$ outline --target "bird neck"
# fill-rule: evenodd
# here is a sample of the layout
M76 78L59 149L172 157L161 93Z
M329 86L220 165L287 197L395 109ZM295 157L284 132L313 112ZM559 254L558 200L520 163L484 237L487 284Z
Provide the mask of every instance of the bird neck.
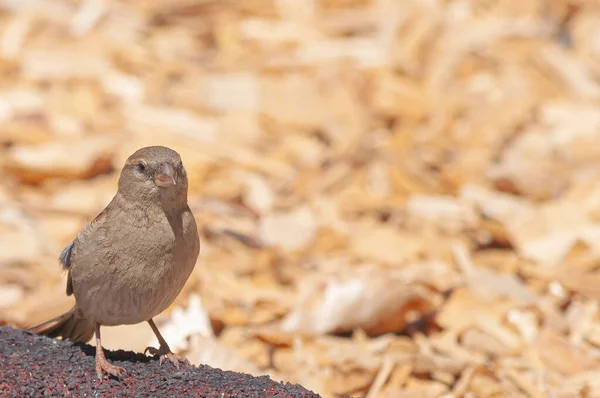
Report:
M140 219L151 220L163 214L170 218L180 215L187 207L187 195L181 195L174 192L163 192L162 190L155 196L149 197L139 194L134 197L129 197L132 195L127 195L122 192L118 192L115 199L121 209L127 213L141 215Z
M160 189L158 195L158 201L154 202L167 213L178 213L187 207L187 190L184 192L174 189L165 189L167 190Z

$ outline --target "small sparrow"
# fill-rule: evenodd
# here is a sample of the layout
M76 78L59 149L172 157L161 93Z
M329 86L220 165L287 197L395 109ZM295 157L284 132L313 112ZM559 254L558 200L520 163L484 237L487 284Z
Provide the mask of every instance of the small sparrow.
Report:
M167 359L179 369L179 362L189 363L184 357L173 354L152 319L167 308L179 294L193 269L199 254L200 244L196 222L187 202L188 180L179 154L168 147L153 146L140 149L129 157L120 174L117 193L105 209L78 234L77 238L64 249L59 258L63 268L68 272L66 295L74 294L77 303L66 313L29 329L34 332L52 337L62 336L75 342L86 342L96 335L96 374L101 381L104 372L119 378L126 371L122 368L112 365L106 360L101 343L100 326L115 326L148 322L161 345L158 349L149 347L145 350L159 357L161 364Z

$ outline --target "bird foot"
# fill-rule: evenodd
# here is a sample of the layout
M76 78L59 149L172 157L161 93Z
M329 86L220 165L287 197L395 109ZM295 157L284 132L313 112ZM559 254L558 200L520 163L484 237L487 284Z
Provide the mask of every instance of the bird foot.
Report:
M184 363L190 365L189 361L185 357L175 354L171 352L169 347L162 346L158 349L151 347L147 347L144 351L144 355L147 351L152 355L159 357L159 364L162 365L167 359L179 370L179 363Z
M96 371L98 379L102 381L103 379L103 371L117 378L126 373L125 369L111 364L103 357L96 356Z

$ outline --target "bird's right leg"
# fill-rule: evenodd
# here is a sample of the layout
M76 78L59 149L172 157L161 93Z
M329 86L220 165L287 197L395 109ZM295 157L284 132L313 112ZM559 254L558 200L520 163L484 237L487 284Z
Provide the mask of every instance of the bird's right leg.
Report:
M183 363L190 364L188 360L185 357L174 354L163 337L152 319L147 321L153 331L159 342L159 349L152 347L147 347L144 352L148 351L152 355L159 356L159 363L162 365L163 362L168 359L178 370L179 368L179 362Z
M111 364L106 360L104 352L101 343L100 324L94 323L95 328L96 342L96 371L98 379L101 380L103 379L103 371L104 371L113 376L118 377L125 373L125 369Z

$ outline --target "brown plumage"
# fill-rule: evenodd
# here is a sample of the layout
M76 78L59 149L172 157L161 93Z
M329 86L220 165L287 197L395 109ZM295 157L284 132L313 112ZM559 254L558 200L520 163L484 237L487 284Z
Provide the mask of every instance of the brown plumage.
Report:
M149 348L150 352L159 356L162 362L167 358L177 367L186 360L172 353L151 319L167 308L180 292L193 269L199 253L200 245L196 223L187 202L188 183L186 173L178 154L169 148L154 146L140 149L129 157L121 172L116 195L105 209L79 233L76 239L64 249L59 258L68 275L66 293L75 296L76 304L70 311L30 329L31 331L53 337L61 337L75 341L88 341L96 333L96 371L100 379L103 371L118 377L124 370L107 362L101 345L100 326L112 326L137 323L147 321L161 343L159 349Z

